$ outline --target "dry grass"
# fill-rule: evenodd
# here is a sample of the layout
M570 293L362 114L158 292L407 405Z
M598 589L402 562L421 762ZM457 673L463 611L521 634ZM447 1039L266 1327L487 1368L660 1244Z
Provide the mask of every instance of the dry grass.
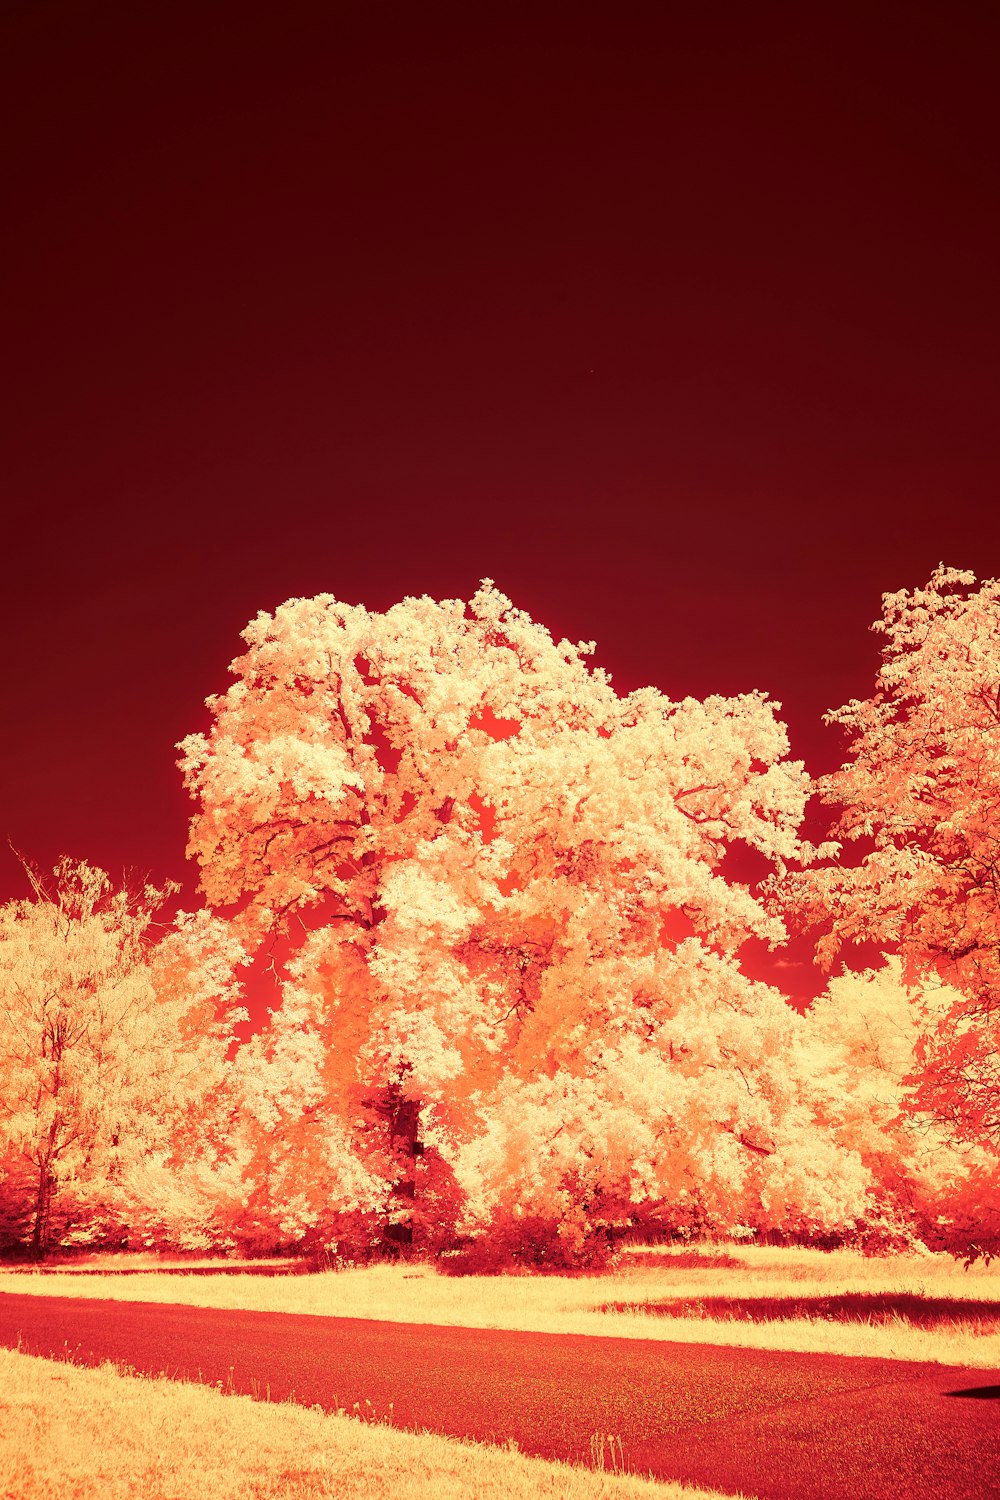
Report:
M270 1405L196 1385L121 1376L109 1365L93 1371L0 1349L0 1496L8 1500L334 1500L537 1500L713 1500L717 1492L581 1469L524 1456L514 1450L453 1441L429 1434L416 1435L288 1405Z
M421 1265L389 1265L285 1278L242 1276L181 1277L155 1273L117 1276L0 1274L0 1291L155 1301L464 1326L489 1327L887 1357L983 1367L1000 1367L1000 1266L975 1266L967 1272L948 1256L931 1254L867 1258L855 1252L725 1245L692 1250L634 1250L613 1274L597 1276L544 1276L450 1277ZM909 1319L889 1313L887 1320L842 1322L822 1317L801 1317L754 1322L704 1316L669 1316L635 1309L672 1298L693 1303L712 1295L739 1299L832 1297L859 1293L954 1300L954 1320L934 1327L915 1326ZM996 1303L997 1319L961 1317L962 1300ZM629 1311L600 1310L614 1303L628 1305Z

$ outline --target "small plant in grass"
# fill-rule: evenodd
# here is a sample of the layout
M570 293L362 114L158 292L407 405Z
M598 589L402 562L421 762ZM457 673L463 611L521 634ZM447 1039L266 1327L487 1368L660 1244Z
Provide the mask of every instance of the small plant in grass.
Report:
M624 1458L622 1439L616 1434L596 1432L591 1435L590 1443L591 1467L600 1472L610 1472L614 1474L623 1474L627 1472Z

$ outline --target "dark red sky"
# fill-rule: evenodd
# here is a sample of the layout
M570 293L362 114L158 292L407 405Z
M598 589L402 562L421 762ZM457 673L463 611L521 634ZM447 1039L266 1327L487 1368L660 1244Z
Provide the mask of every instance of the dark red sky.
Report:
M25 2L5 6L0 47L4 212L4 734L0 833L44 866L64 852L162 877L183 877L187 811L172 747L206 720L203 697L224 687L240 629L258 609L322 590L381 609L406 593L468 596L485 574L557 634L593 639L621 690L650 682L672 695L764 689L783 702L795 749L817 771L840 761L840 740L819 715L871 687L880 592L922 583L940 559L992 577L999 571L1000 215L996 132L1000 15L987 5L735 6L111 5ZM23 876L3 848L0 897L23 893Z

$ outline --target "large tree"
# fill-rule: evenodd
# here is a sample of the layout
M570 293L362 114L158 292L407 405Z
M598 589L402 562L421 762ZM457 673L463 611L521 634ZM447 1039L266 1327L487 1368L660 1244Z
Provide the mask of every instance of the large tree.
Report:
M190 840L210 903L230 908L249 945L281 935L287 1021L253 1046L272 1076L294 1054L299 1081L322 1077L313 1116L347 1129L367 1184L381 1179L398 1239L410 1236L422 1190L454 1202L450 1173L457 1170L487 1214L505 1198L513 1214L542 1202L553 1221L620 1219L651 1198L672 1197L677 1217L693 1216L710 1158L721 1163L706 1198L724 1216L727 1181L745 1212L745 1184L789 1175L809 1111L767 1049L785 1046L791 1019L778 996L742 976L735 954L749 935L780 942L783 926L722 869L728 849L741 842L773 866L793 857L808 782L765 695L673 702L652 688L619 698L606 675L585 661L593 646L557 642L487 582L469 603L408 598L382 615L329 597L291 601L249 625L231 688L213 701L210 732L185 740L183 770L198 803ZM538 1135L539 1186L526 1180L516 1122L565 1107L555 1157ZM803 1217L849 1216L856 1185L824 1159L825 1190L807 1194ZM506 1139L499 1181L488 1143Z
M931 1112L972 1144L1000 1137L1000 581L977 583L973 574L941 566L925 588L884 595L882 619L873 626L886 640L873 696L854 701L826 717L848 731L849 758L842 768L818 781L821 797L836 809L831 835L852 848L787 877L783 887L785 909L806 927L818 931L818 956L827 964L852 945L872 942L901 956L904 980L912 985L929 976L950 987L954 997L916 1048L913 1108Z

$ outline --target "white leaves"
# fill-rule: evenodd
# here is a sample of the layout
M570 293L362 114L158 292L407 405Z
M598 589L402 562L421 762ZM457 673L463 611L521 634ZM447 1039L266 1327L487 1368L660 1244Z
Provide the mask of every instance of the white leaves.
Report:
M437 1114L445 1144L470 1183L473 1160L499 1192L494 1166L502 1158L511 1202L555 1204L589 1180L632 1201L680 1192L685 1172L717 1173L717 1204L760 1179L762 1155L738 1140L771 1141L789 1106L760 1038L782 1059L791 1043L776 1019L784 1006L741 976L734 955L751 934L778 943L784 930L749 888L726 879L721 864L731 844L742 841L771 861L792 859L809 783L765 694L674 703L651 687L619 699L605 674L587 667L593 643L557 642L486 580L470 602L408 598L379 615L327 597L292 601L248 627L234 685L215 705L212 732L185 742L187 779L200 804L191 835L210 897L245 903L241 930L261 936L272 922L291 944L284 1001L265 1042L244 1051L247 1097L260 1124L288 1132L295 1098L317 1119L367 1120L365 1099L396 1086ZM378 1158L378 1132L350 1125L362 1158Z
M958 1023L967 1006L987 1015L1000 993L1000 869L996 838L996 814L1000 799L1000 580L977 583L972 573L940 566L923 589L886 595L879 629L886 639L876 689L870 700L855 700L828 717L849 730L852 754L841 770L820 780L819 792L838 811L832 832L843 841L862 843L863 860L838 861L836 848L816 855L808 872L784 881L788 909L808 924L826 926L818 948L827 963L845 943L868 940L899 949L908 975L937 976L955 988L950 1019L940 1022L938 1042L921 1057L922 1103L973 1141L1000 1140L1000 1093L988 1076L996 1041L986 1025L967 1033Z
M104 873L66 860L57 869L52 889L35 879L35 901L13 901L0 909L0 1179L6 1171L23 1185L33 1172L38 1202L44 1198L38 1183L53 1182L56 1207L71 1197L84 1234L91 1203L105 1216L127 1202L124 1183L152 1154L165 1154L191 1115L203 1112L207 1092L221 1085L226 1050L240 1013L231 968L244 955L220 922L206 913L180 917L174 930L151 952L148 938L157 892L148 888L141 898L113 889ZM48 1208L43 1206L35 1219L42 1244L48 1232ZM216 1018L215 1001L230 1001L228 1015Z

